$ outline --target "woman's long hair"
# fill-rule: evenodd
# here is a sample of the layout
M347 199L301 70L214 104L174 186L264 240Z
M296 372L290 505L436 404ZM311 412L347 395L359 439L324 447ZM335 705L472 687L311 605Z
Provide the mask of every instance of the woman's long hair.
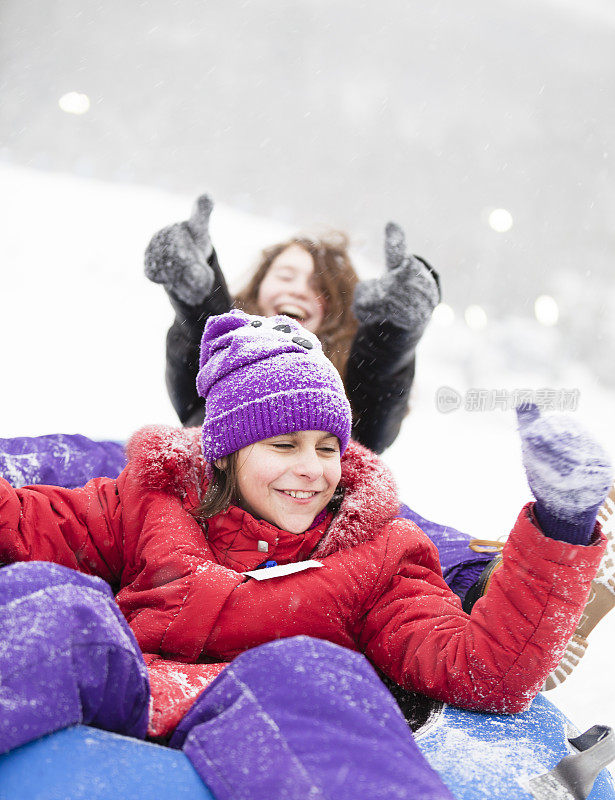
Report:
M325 312L322 324L316 334L321 341L324 352L344 378L350 347L358 325L351 308L355 287L359 280L348 255L348 238L342 232L333 232L325 237L317 238L298 236L263 250L261 259L252 278L244 289L235 297L235 306L253 315L262 313L258 305L258 295L261 284L273 260L290 246L298 245L311 255L314 262L314 276L325 301Z

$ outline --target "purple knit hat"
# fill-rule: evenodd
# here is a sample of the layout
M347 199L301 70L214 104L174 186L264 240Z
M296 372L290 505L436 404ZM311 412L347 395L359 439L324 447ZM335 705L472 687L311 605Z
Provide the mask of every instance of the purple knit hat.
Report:
M210 463L255 442L280 434L309 430L323 430L338 437L342 453L348 444L351 426L351 411L339 373L323 353L319 339L287 316L264 317L248 315L238 309L208 319L202 338L197 389L206 402L202 438L205 460Z

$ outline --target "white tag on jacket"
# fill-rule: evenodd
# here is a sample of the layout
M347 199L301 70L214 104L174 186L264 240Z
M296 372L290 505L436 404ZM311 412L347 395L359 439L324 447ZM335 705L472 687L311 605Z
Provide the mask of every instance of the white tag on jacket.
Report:
M307 560L301 562L293 563L271 567L266 567L242 573L259 581L266 580L273 578L280 577L317 567L323 567L322 563L316 560Z

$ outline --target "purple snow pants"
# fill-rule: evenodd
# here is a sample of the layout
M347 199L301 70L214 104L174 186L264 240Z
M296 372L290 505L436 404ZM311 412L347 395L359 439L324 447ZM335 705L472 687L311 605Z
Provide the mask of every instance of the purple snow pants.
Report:
M117 605L110 588L104 581L46 562L15 563L0 570L0 754L46 734L75 724L82 723L141 738L145 736L148 718L149 685L147 671L140 650Z
M453 795L423 757L397 704L364 656L328 642L300 635L262 645L237 657L197 700L178 726L169 744L182 748L217 800L357 800L453 800Z
M179 725L169 745L182 749L218 800L357 800L364 797L373 800L452 800L452 795L422 756L399 709L364 657L333 644L303 636L268 643L240 655L201 695ZM135 641L104 582L49 563L31 562L0 568L0 753L72 724L84 723L142 739L146 732L149 692L146 669Z

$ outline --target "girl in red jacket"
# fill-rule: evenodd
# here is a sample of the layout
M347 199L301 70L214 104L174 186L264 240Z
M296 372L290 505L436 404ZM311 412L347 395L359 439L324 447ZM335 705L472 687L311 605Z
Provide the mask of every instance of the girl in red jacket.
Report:
M392 476L376 456L349 440L352 417L339 375L324 356L317 338L286 317L261 318L234 311L208 320L202 341L197 389L207 404L202 431L147 428L130 441L128 466L116 480L100 478L75 491L41 486L16 490L0 481L0 561L45 560L104 578L117 592L117 601L148 664L152 704L148 722L150 736L167 736L190 707L192 715L208 695L193 701L230 660L266 643L304 635L360 653L403 688L464 707L513 713L527 707L558 660L580 616L605 546L595 516L611 482L610 466L603 450L575 425L556 417L544 421L532 407L519 414L525 468L537 502L523 507L504 549L504 562L469 616L442 579L435 548L414 523L396 517L399 505Z

